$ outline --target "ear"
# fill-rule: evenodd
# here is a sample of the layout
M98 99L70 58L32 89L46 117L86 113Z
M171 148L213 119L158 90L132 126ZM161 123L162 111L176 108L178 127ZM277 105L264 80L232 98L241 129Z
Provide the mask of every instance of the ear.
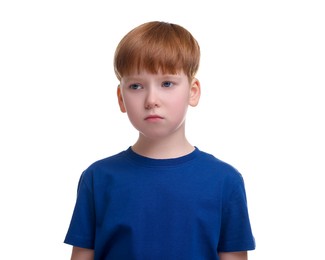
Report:
M200 83L198 79L194 78L193 79L191 83L190 89L189 104L190 106L194 107L198 105L201 93Z
M125 113L126 111L126 110L123 99L121 91L121 89L120 84L117 89L117 94L118 102L120 109L121 112Z

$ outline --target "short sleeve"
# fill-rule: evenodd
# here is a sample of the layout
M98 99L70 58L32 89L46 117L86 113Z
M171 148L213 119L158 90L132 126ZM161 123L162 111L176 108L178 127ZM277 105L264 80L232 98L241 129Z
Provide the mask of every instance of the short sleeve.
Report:
M255 240L253 236L248 212L247 202L244 181L241 175L239 173L236 179L232 182L235 183L228 186L229 192L225 199L222 213L220 238L218 248L218 252L232 252L254 250L255 248Z
M78 189L76 202L73 213L69 228L65 238L64 243L79 247L93 249L94 247L95 225L95 211L91 180L91 176L85 171L81 176L78 185Z

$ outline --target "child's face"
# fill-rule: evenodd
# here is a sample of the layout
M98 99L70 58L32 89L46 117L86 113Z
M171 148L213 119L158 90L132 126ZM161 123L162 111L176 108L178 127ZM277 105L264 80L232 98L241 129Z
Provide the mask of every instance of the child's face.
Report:
M132 124L141 134L150 138L163 138L173 134L184 130L184 123L188 105L195 106L198 104L200 93L200 86L198 80L194 79L190 82L188 78L183 72L175 75L153 74L143 70L141 73L124 76L121 80L118 90L118 98L121 111L126 112Z

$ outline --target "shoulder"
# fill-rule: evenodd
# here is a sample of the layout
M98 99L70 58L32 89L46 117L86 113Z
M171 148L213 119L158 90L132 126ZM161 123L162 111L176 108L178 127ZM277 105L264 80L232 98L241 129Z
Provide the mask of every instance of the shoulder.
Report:
M223 194L222 196L224 200L228 201L233 199L236 200L236 197L245 194L245 186L243 177L241 173L231 164L222 160L211 154L206 152L201 151L199 156L200 172L207 173L203 176L210 176L206 179L215 183L219 191Z
M125 151L122 151L118 153L105 158L100 159L96 161L89 165L90 166L86 169L89 170L98 170L105 167L109 166L111 167L117 164L125 163L126 158L125 153Z
M121 169L129 167L127 161L126 151L122 151L118 153L105 158L100 159L94 162L87 167L83 172L81 176L81 179L87 182L92 182L94 178L98 178L107 177L107 176L112 174L112 173L120 171Z
M213 154L202 151L200 151L200 154L198 162L204 168L207 170L211 169L210 170L215 172L227 179L235 181L236 180L240 181L242 180L242 176L240 172L231 164L220 159L213 155Z

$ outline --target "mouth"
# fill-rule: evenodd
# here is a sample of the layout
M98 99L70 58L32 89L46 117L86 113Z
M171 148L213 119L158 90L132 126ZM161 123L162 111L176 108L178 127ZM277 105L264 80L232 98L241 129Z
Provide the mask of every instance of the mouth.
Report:
M163 119L164 118L158 115L151 115L149 116L148 116L144 119L147 121L152 121L153 122L158 121Z

